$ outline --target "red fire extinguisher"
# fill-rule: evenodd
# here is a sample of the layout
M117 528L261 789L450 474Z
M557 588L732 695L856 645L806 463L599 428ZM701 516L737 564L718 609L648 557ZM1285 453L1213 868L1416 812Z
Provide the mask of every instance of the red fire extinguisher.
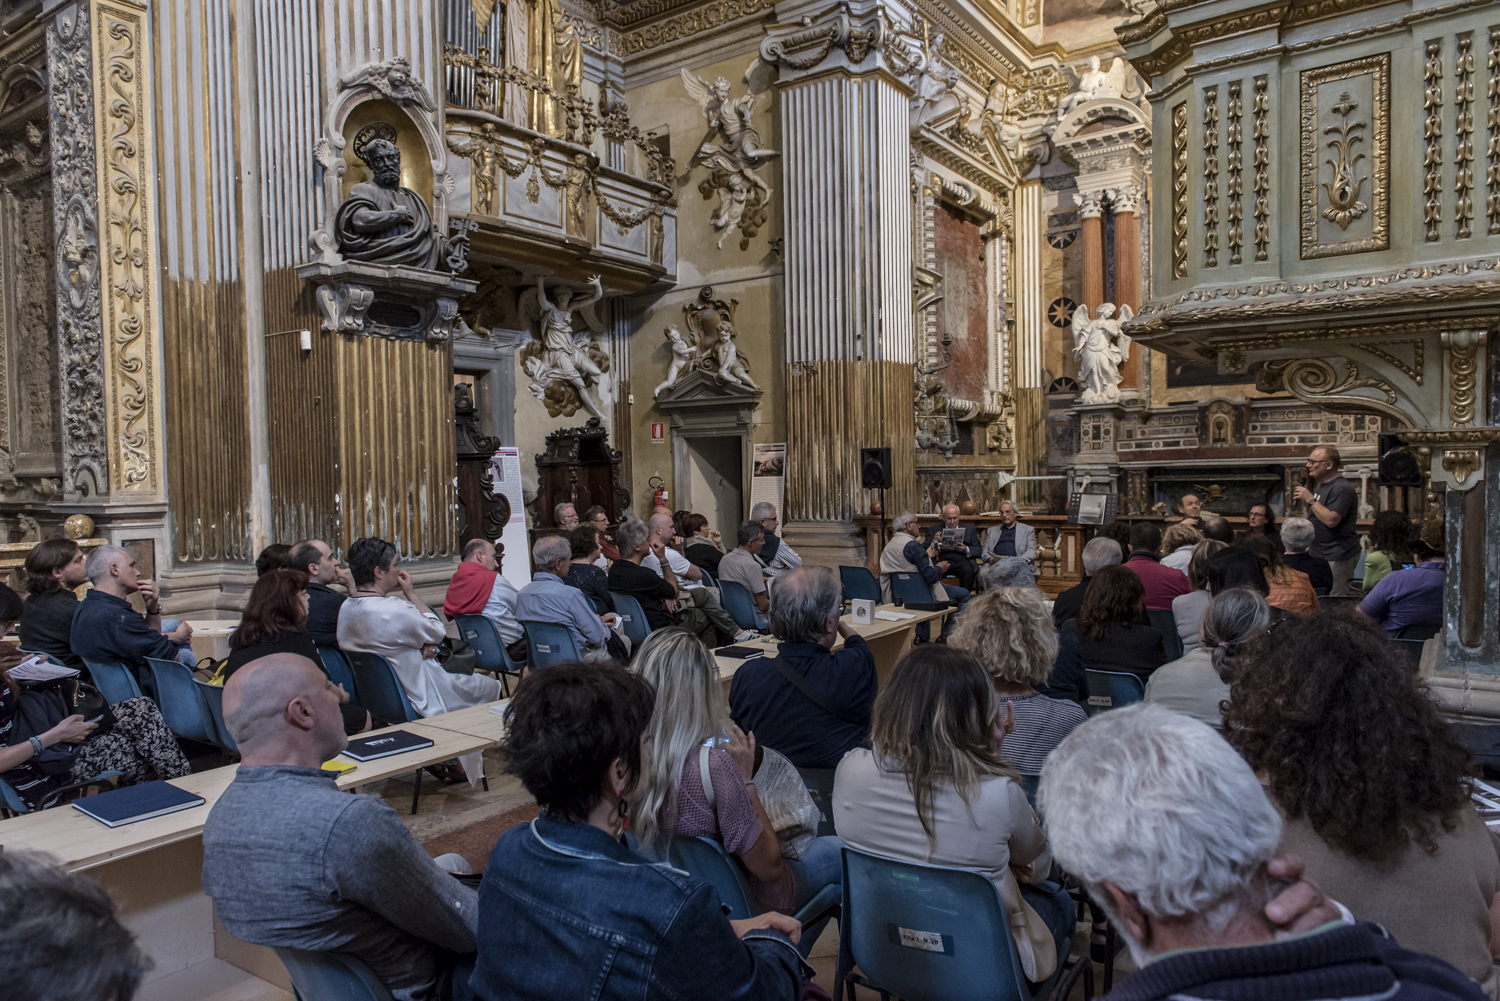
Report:
M665 488L664 480L658 476L654 476L649 479L648 484L654 488L653 495L653 509L658 506L667 506L668 492Z

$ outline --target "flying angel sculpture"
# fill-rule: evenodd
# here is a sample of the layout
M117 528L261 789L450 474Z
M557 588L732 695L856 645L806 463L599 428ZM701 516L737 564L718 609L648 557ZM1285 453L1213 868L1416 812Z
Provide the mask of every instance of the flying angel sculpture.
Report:
M719 206L711 221L714 229L720 232L719 248L732 229L741 224L748 202L760 206L770 202L771 188L753 171L780 152L765 148L752 121L754 113L769 103L769 69L758 58L744 74L750 91L737 98L730 98L730 82L721 76L711 84L684 68L681 72L684 85L691 97L698 102L706 118L709 131L693 158L693 165L701 164L711 169L709 185L718 190Z

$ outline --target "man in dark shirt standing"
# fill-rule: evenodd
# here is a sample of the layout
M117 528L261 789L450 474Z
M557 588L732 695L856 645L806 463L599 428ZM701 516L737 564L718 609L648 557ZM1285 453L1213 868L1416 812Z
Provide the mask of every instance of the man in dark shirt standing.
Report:
M87 557L85 569L93 587L79 605L70 634L70 645L74 654L88 661L125 664L134 672L143 692L154 696L155 688L145 662L148 657L172 661L178 659L178 644L191 641L192 629L185 621L165 636L160 632L161 614L158 585L152 580L141 578L134 560L125 549L104 544ZM145 603L145 617L135 611L126 598L133 593L140 593Z
M87 671L83 661L71 648L71 628L79 603L73 589L88 581L84 556L79 546L72 539L55 538L42 541L30 551L25 559L26 587L28 594L18 626L20 646L24 650L45 653L77 670Z
M336 632L340 609L347 596L332 589L331 585L337 583L351 595L357 588L348 569L340 565L327 543L317 539L311 539L296 545L290 556L291 566L309 574L307 631L317 646L338 649Z
M1331 596L1354 596L1350 585L1359 550L1356 522L1357 516L1357 496L1351 483L1341 475L1341 459L1337 450L1330 446L1320 446L1312 451L1306 464L1307 480L1295 489L1295 498L1309 505L1309 517L1315 529L1315 537L1309 553L1328 562L1332 573Z
M834 768L848 750L868 745L870 715L878 689L874 658L865 640L839 619L840 585L830 568L813 566L782 574L771 593L770 631L782 638L776 658L757 658L744 663L734 674L729 697L731 718L762 745L777 750L799 768ZM845 646L836 653L830 649L841 635ZM783 668L799 679L797 685L783 673Z

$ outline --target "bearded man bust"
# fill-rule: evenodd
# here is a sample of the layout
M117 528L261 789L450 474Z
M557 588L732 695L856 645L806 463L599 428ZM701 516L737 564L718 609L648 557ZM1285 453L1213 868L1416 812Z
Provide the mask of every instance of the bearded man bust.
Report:
M369 167L374 180L354 184L336 213L335 228L341 254L348 260L435 270L440 250L430 213L422 196L410 189L400 186L401 154L395 143L395 128L385 123L376 123L361 130L354 142L353 153Z

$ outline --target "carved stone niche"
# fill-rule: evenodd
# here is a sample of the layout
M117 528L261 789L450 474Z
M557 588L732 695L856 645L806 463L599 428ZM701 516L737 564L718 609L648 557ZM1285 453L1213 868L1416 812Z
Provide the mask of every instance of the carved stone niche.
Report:
M478 283L447 273L406 267L347 261L332 264L316 261L298 268L299 277L317 282L316 300L323 317L323 331L442 341L449 339L459 318L458 302L478 289Z
M704 500L689 497L687 486L691 481L690 439L735 437L739 442L742 495L748 498L753 472L753 414L763 395L762 391L719 381L711 370L695 369L664 391L655 401L656 407L667 417L672 433L674 479L684 506L704 506Z

